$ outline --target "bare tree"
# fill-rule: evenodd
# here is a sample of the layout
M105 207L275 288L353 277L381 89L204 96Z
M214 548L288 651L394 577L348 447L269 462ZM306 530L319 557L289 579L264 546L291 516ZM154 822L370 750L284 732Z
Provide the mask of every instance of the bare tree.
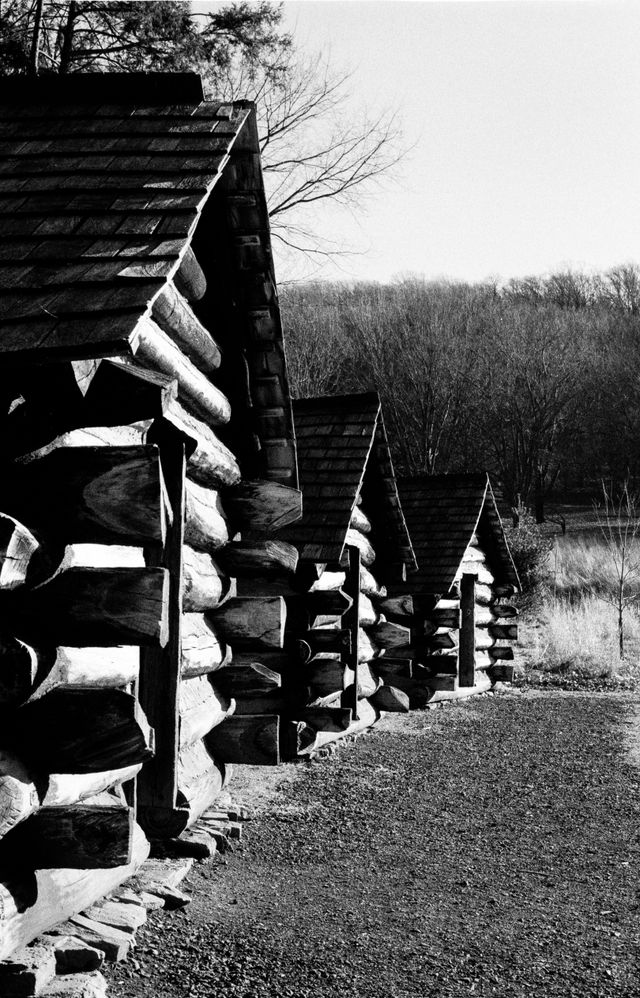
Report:
M350 248L338 247L319 223L326 212L317 210L324 205L350 209L362 207L364 197L381 177L389 173L406 152L401 143L397 112L387 111L371 114L354 110L350 91L351 73L333 70L325 56L305 57L294 51L290 36L281 29L281 6L267 2L225 4L212 13L195 13L185 0L154 0L144 3L92 0L6 0L0 8L0 72L27 72L30 64L45 71L65 73L92 70L197 70L202 74L208 95L224 99L253 99L257 104L263 167L273 234L290 252L320 257L344 255Z
M619 653L620 659L624 659L624 622L626 610L640 599L640 524L637 498L630 493L626 483L617 500L603 481L602 486L603 499L601 504L594 504L596 513L605 520L600 527L609 556L614 575L614 586L610 591L606 588L591 588L595 595L615 608L617 621Z
M372 115L357 108L352 98L353 73L335 69L325 55L303 56L290 47L271 62L264 62L256 72L248 72L245 66L235 66L226 76L223 88L224 98L249 97L257 104L259 133L272 233L288 249L314 257L349 255L354 249L338 245L318 225L318 209L324 202L348 210L361 207L367 194L375 190L377 181L391 173L406 154L397 110L382 110Z
M636 264L628 263L611 269L605 274L603 294L608 303L613 306L616 310L634 315L640 314L640 267Z

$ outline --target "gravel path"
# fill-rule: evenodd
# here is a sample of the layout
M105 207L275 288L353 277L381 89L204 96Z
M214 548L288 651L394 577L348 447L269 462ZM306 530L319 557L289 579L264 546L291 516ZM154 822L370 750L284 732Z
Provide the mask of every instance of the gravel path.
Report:
M319 763L287 768L271 800L263 796L257 818L246 826L243 847L210 866L199 866L187 881L195 900L182 914L155 913L139 936L138 970L130 963L109 971L111 998L187 998L436 998L466 998L471 995L511 998L636 998L640 995L639 952L640 771L630 749L640 732L637 698L630 694L527 693L478 700L406 717L389 715L373 733Z

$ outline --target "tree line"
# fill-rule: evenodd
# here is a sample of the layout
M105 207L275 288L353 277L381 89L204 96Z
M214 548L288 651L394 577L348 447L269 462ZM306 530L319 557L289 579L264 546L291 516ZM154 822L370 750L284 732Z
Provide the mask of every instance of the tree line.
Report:
M468 284L408 277L393 283L316 283L286 286L281 292L293 391L299 397L376 389L381 395L396 468L404 474L489 470L496 478L510 506L527 505L541 522L549 497L569 499L598 494L605 479L615 491L628 482L640 486L640 267L630 264L594 276L570 271L505 283Z

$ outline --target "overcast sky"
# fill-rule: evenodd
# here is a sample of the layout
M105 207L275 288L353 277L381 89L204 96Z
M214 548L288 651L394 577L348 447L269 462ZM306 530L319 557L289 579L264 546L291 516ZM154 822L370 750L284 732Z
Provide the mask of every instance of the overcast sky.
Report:
M329 50L336 65L353 67L353 108L395 106L403 120L405 140L414 147L397 182L383 187L356 216L333 217L338 240L368 251L325 271L325 276L388 278L404 271L469 279L539 273L565 265L602 269L640 257L640 3L604 2L402 2L398 0L300 0L284 3L286 24L300 49Z

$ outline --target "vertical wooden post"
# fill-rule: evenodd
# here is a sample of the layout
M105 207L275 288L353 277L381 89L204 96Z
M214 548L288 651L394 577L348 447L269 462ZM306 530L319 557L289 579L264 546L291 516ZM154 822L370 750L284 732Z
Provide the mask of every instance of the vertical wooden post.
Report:
M165 648L141 648L139 700L150 724L155 729L155 758L144 766L138 778L138 801L139 821L148 835L172 834L171 829L176 807L179 740L179 693L181 658L182 578L182 556L184 533L185 479L186 462L184 442L168 437L160 443L160 459L172 516L163 550L155 555L157 562L169 570L169 637ZM147 560L152 560L154 555L148 555Z
M464 687L475 686L475 576L470 574L463 574L461 584L461 624L459 646L459 686Z
M342 662L352 670L354 677L352 703L345 702L344 706L352 709L354 721L358 719L358 671L360 600L360 550L354 546L347 546L348 563L343 591L352 598L352 606L343 614L342 621L343 628L348 629L351 635L351 648L349 652L342 652Z

